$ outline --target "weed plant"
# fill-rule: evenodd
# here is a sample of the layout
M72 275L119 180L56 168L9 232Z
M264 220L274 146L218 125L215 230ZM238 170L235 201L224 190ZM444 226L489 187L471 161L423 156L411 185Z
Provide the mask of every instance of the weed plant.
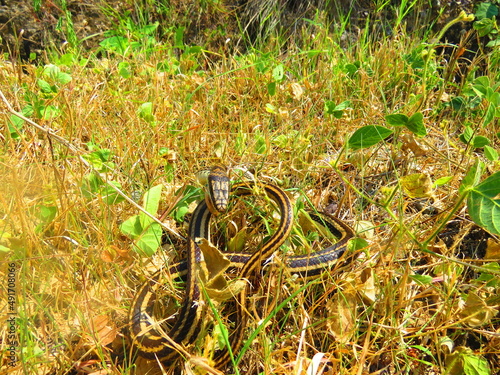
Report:
M371 34L376 28L368 21L354 42L344 45L348 19L336 29L320 11L291 35L268 28L262 40L249 43L246 53L220 53L184 43L184 28L173 26L167 40L160 41L157 25L144 16L139 24L124 16L103 40L100 51L78 52L76 40L67 54L55 54L41 66L0 61L1 119L0 251L1 311L0 369L23 374L114 373L220 373L208 367L218 345L223 345L224 324L230 332L231 302L224 309L212 300L206 331L177 363L163 367L137 358L126 342L127 313L136 288L158 268L182 259L189 213L203 194L194 174L218 162L231 166L233 179L242 179L243 171L284 188L294 201L296 223L292 234L251 294L249 337L241 353L234 353L237 364L222 373L257 374L495 374L500 371L499 264L499 161L500 73L495 4L479 6L475 21L464 13L459 20L470 23L491 45L466 62L461 56L468 47L465 39L442 52L439 32L423 27L417 38L401 27L410 11L425 8L425 2L401 3L389 37ZM359 238L351 245L350 259L313 282L296 279L281 265L289 252L317 250L330 244L327 234L307 229L302 211L314 208L333 213L355 228ZM253 250L273 232L277 222L273 206L258 199L219 218L213 239L221 248ZM223 6L219 2L206 1L206 6Z

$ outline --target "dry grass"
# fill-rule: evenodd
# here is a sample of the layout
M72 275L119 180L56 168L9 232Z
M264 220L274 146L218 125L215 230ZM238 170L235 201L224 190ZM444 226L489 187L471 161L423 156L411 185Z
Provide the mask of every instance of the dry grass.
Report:
M190 71L194 58L181 59L182 74L168 74L155 69L165 54L160 50L147 58L140 54L127 58L131 78L122 78L118 59L103 59L61 68L72 76L72 81L50 97L41 93L37 83L42 69L27 65L19 76L7 62L0 65L0 89L18 112L27 104L27 93L61 109L61 115L51 120L35 120L75 146L82 155L89 154L89 142L111 152L113 167L105 176L111 181L119 182L126 195L142 194L153 185L165 184L161 208L167 208L179 186L196 183L194 173L216 162L246 167L265 180L277 183L301 202L306 197L321 210L335 202L338 214L370 243L349 266L335 270L306 288L277 265L266 273L260 287L251 298L254 306L249 333L269 314L274 315L251 344L239 367L242 374L304 374L314 354L323 353L324 374L425 374L450 372L451 351L486 359L493 373L500 370L500 325L495 304L486 303L498 292L499 284L487 284L470 265L482 265L493 260L481 260L476 247L485 235L470 225L462 207L456 207L459 183L477 156L458 141L461 121L474 121L472 113L458 113L444 107L402 57L417 46L403 36L349 52L340 49L333 41L315 35L309 46L326 52L313 56L292 47L287 55L265 58L261 55L228 56L203 71ZM165 260L163 255L145 258L132 251L131 241L120 233L119 224L138 212L129 202L109 205L102 197L86 198L79 189L90 170L71 150L26 123L20 139L11 139L6 123L9 115L2 103L2 139L0 203L1 252L0 274L3 292L9 262L16 262L17 334L22 343L17 352L21 359L11 373L42 374L91 373L100 369L108 373L135 373L123 337L129 303L141 280ZM384 115L396 112L411 114L422 110L429 135L417 140L410 135L362 151L346 151L344 145L351 134L363 125L385 125ZM419 207L401 190L400 177L418 172L427 174L432 180L453 175L451 182L434 189L433 196ZM326 100L352 102L339 120L323 112ZM212 339L207 335L187 351L194 356L189 363L214 354L206 351ZM271 70L282 62L287 76L277 87L276 95L270 97L267 86L273 79ZM138 107L145 102L153 102L154 124L137 116ZM469 315L472 295L478 298L480 324L474 324ZM344 66L359 60L361 65L355 76L349 75ZM169 218L166 224L184 236L186 229ZM453 226L439 227L449 212L453 212ZM156 365L138 360L139 374ZM420 285L412 275L431 275L430 281ZM493 129L484 128L482 132L499 145ZM173 240L167 251L182 248L182 240ZM2 324L0 338L5 344L8 326ZM269 64L269 70L260 73L255 63ZM275 307L296 293L278 312ZM2 346L2 367L8 362ZM2 309L2 320L7 321L7 309ZM489 163L489 168L498 170L498 163ZM55 213L46 221L47 210Z

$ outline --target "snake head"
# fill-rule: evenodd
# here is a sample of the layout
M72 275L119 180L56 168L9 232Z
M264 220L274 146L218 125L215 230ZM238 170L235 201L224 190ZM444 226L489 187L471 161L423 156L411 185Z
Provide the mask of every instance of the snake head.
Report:
M210 170L207 180L207 187L205 195L205 199L210 211L215 215L225 211L227 208L229 198L230 184L230 180L227 174L227 169L220 165L215 165Z

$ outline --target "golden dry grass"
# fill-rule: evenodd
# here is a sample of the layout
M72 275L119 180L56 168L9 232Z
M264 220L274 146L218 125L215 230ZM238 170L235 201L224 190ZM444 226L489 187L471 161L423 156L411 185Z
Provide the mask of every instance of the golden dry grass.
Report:
M16 263L17 335L22 344L16 350L21 359L9 372L32 374L119 373L159 373L154 363L137 362L138 371L130 360L123 333L132 296L143 279L166 260L164 255L145 258L132 251L132 241L121 234L118 225L138 212L128 201L109 206L102 197L86 198L79 188L91 170L77 157L89 153L89 143L111 151L113 167L105 177L120 184L126 195L141 194L156 184L165 185L160 208L168 208L176 190L186 184L195 184L195 172L217 162L249 168L261 179L279 184L296 200L306 197L321 211L333 203L338 207L336 213L370 243L349 266L336 269L306 289L277 265L268 271L254 296L250 333L270 314L274 315L251 344L239 367L240 374L304 374L315 354L324 353L319 374L410 374L454 373L451 362L460 355L486 360L493 374L500 369L500 323L497 316L499 283L488 284L474 267L491 262L476 251L485 234L472 227L462 206L456 206L460 181L478 156L458 141L461 121L474 121L472 113L462 115L444 107L402 57L415 49L417 44L403 37L372 45L368 50L343 51L327 38L314 40L325 52L312 57L298 50L267 59L258 54L224 58L203 71L190 71L196 58L181 58L181 74L168 74L155 69L164 56L163 51L126 58L132 76L123 79L118 65L122 59L92 59L85 65L61 66L73 79L52 96L42 94L36 80L42 76L42 69L27 65L19 75L9 63L0 63L0 89L17 112L27 104L27 94L59 108L62 114L51 120L33 119L72 144L79 152L75 152L25 122L20 139L11 139L6 122L10 115L2 102L2 140L0 200L1 256L2 306L6 305L7 264ZM404 132L394 141L360 151L345 150L346 139L363 125L386 125L384 116L393 112L411 114L422 110L428 135L420 139ZM426 173L432 181L452 175L450 183L432 189L432 197L417 204L401 189L401 177L416 173ZM213 339L208 334L186 350L192 355L189 365L214 354L207 350ZM287 74L274 96L267 94L273 68L282 63ZM352 102L339 119L324 113L324 102ZM154 123L149 123L136 114L141 104L150 101L154 109ZM355 76L350 76L343 67L357 60L362 63ZM167 225L183 236L186 229L168 217ZM183 241L173 239L167 255L181 250ZM484 128L481 132L499 145L494 129ZM2 344L7 342L8 324L0 328ZM7 368L7 348L2 345L2 365ZM414 274L431 276L427 283L419 283ZM259 72L256 63L269 64L267 71ZM47 209L56 211L50 220L43 219ZM278 312L275 306L296 293ZM443 227L444 218L453 219L453 225ZM498 169L498 163L490 162L490 171ZM1 316L5 322L8 316L6 307Z

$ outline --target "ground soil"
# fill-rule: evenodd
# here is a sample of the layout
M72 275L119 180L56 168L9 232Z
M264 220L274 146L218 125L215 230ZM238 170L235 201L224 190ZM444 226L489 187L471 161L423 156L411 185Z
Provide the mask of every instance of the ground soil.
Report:
M148 23L158 21L163 29L174 26L185 26L184 42L189 45L201 45L213 51L230 48L227 44L229 39L235 48L242 49L241 36L242 24L249 39L261 37L263 24L259 21L264 11L260 4L269 3L252 0L228 0L221 2L186 2L182 0L173 0L168 2L169 10L145 1L141 9L140 1L122 0L65 0L42 0L38 10L34 6L35 1L27 0L0 0L0 47L9 59L26 61L35 56L37 60L44 59L45 54L51 50L64 51L68 44L68 35L67 15L71 15L71 21L80 47L86 50L97 51L100 41L106 37L104 33L116 27L120 17L128 13L131 19ZM333 26L342 14L348 14L349 9L344 9L346 4L352 7L350 23L346 33L346 40L356 42L350 35L356 35L367 19L380 21L383 29L390 30L389 24L394 15L390 11L393 7L386 7L387 11L377 11L372 2L364 0L326 2L322 0L301 1L297 0L275 0L275 8L280 10L278 26L284 30L297 30L304 18L313 19L317 9L321 9L329 15ZM439 2L422 12L408 15L407 27L409 31L428 26L421 24L423 19L434 20L442 7L444 10L435 27L439 28L462 10L473 12L474 4L481 1L463 0L450 0ZM470 26L461 25L449 31L447 37L457 44L463 29ZM155 4L166 3L158 0Z

